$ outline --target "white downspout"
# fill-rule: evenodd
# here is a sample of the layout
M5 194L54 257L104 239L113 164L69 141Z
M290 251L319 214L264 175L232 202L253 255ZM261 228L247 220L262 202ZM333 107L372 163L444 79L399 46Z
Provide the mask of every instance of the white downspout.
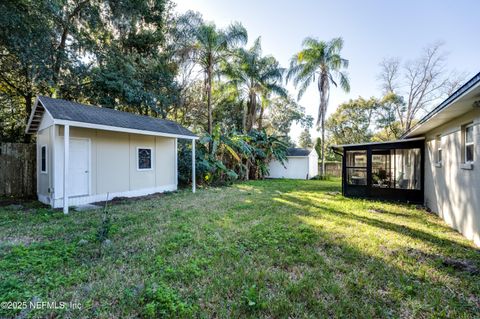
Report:
M196 191L196 180L195 163L195 139L192 139L192 192L195 193Z
M55 155L56 133L56 126L54 123L50 128L50 155L49 169L48 167L50 174L50 203L52 207L55 207L55 195L56 191L55 178L55 173L56 163L55 159L56 153Z
M67 187L68 183L69 161L69 136L70 126L68 125L64 125L64 164L63 185L63 210L64 214L68 214L69 212L69 205Z
M175 189L178 189L178 138L175 138L174 141L175 160Z

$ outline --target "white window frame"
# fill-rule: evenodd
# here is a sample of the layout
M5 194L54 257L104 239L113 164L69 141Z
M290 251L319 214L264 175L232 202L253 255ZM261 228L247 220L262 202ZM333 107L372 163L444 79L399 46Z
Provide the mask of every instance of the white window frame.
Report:
M137 171L149 171L153 170L154 164L154 155L153 148L151 147L137 147L136 150L136 163ZM139 165L139 150L141 149L149 149L151 152L151 167L149 168L140 168Z
M48 174L48 145L46 144L40 146L40 172L43 174ZM42 150L45 146L45 170L42 169Z
M474 134L471 135L473 135L472 140L471 142L467 142L467 129L472 128L473 131L474 125L475 124L471 123L464 126L464 138L463 142L464 150L464 163L473 163L475 159L475 155L474 154L475 150L474 141ZM473 151L472 156L473 154L473 159L469 161L468 159L467 161L467 146L469 146L472 145L473 147Z

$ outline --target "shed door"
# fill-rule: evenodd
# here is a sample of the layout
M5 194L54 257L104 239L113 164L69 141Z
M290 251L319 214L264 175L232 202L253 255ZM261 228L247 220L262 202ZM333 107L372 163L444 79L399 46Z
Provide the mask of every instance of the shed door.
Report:
M69 191L69 196L75 196L88 195L89 193L89 140L85 139L71 139L70 142L69 167L69 180L68 187Z

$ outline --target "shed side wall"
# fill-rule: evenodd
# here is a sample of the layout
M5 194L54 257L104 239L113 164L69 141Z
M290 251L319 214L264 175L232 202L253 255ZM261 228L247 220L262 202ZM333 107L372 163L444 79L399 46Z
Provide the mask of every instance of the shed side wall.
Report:
M309 173L309 157L287 157L288 161L284 163L286 167L285 167L278 161L274 160L269 163L269 178L278 178L301 179L306 179Z
M53 169L52 160L52 144L50 140L50 131L54 127L48 127L44 129L39 131L37 135L36 146L36 153L37 161L36 159L37 177L37 194L41 197L41 201L45 203L49 203L51 184L51 175ZM41 172L41 147L45 145L47 146L47 173Z
M90 197L105 199L108 192L111 196L135 196L165 190L176 190L175 138L158 137L135 134L71 127L70 132L71 138L84 138L90 140ZM56 136L56 156L57 160L55 180L56 190L55 194L56 206L60 205L63 198L63 127L60 126ZM152 149L152 157L153 166L151 170L137 170L137 147L148 147ZM83 201L73 199L72 203Z

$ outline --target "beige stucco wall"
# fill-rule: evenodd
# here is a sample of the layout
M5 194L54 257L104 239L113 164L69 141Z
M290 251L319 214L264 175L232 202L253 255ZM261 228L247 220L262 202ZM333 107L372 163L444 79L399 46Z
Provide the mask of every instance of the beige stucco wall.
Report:
M426 134L425 189L425 205L444 219L447 223L480 246L480 109L475 109L448 123L431 131ZM474 135L475 149L473 170L462 169L462 139L461 126L474 122ZM435 140L437 135L441 135L442 155L443 160L440 167L435 166L436 152Z
M166 186L177 186L175 138L160 137L100 130L70 127L70 138L84 138L90 140L90 196L111 193L116 193L150 189L154 190ZM57 126L56 153L55 199L63 199L63 140L64 130L62 126ZM152 170L141 171L137 170L137 147L149 147L153 149Z

